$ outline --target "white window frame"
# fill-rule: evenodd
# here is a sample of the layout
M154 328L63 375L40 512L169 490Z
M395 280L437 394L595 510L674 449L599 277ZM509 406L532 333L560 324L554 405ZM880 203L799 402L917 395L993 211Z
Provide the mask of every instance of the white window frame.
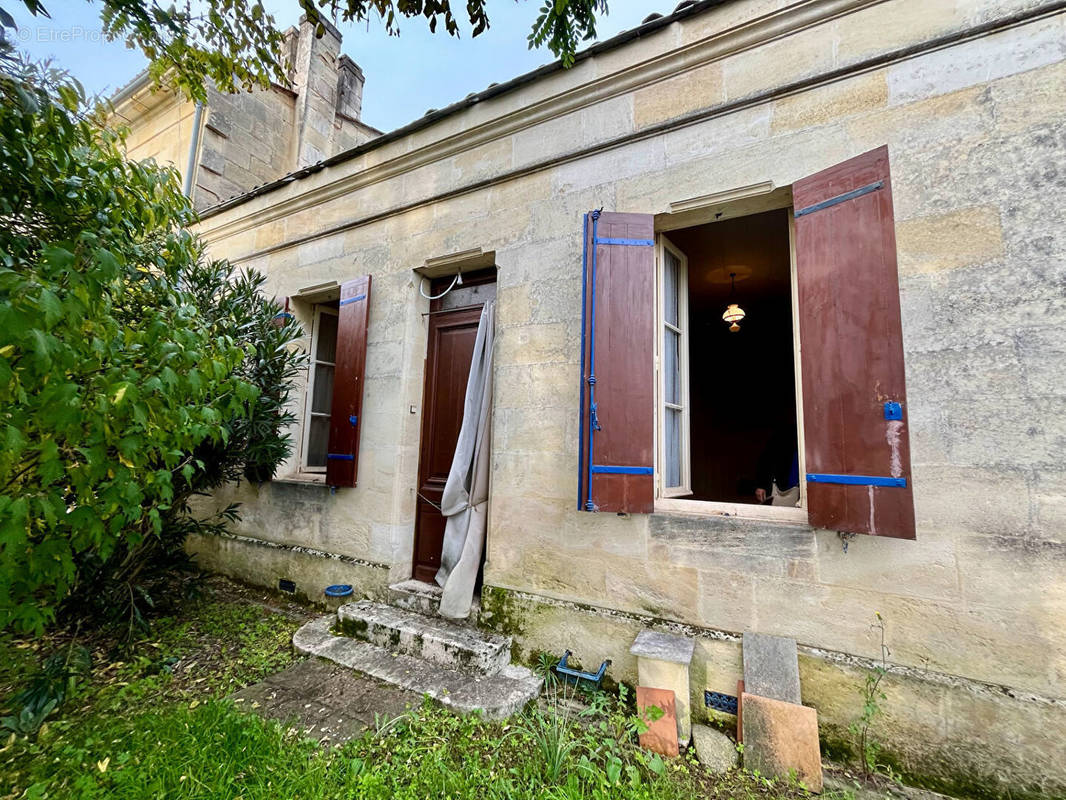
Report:
M656 317L657 321L655 351L657 396L656 401L656 488L655 511L700 516L737 517L765 521L808 524L808 519L802 395L801 346L799 334L798 295L793 216L789 215L790 268L797 421L797 440L800 482L800 499L797 508L754 504L693 500L664 491L662 484L663 460L662 454L665 414L662 400L665 372L661 367L663 344L663 248L670 247L676 254L677 248L669 242L662 230L685 228L720 219L722 214L716 212L723 206L717 206L713 215L709 204L707 209L700 209L685 219L663 226L657 234ZM786 205L774 202L741 208L737 202L736 213L727 214L729 218L785 207L791 211L790 195ZM690 438L686 414L685 439L683 443L684 466L691 481ZM685 346L683 390L685 405L689 409L687 348ZM686 275L685 290L686 319L688 303ZM666 216L681 217L680 213Z
M315 374L319 365L332 366L334 370L334 377L336 381L336 363L317 360L318 344L322 326L320 320L324 313L335 317L339 316L338 310L326 305L314 304L312 318L312 333L310 345L309 362L305 398L305 409L302 434L300 464L300 472L314 474L324 474L327 470L326 466L308 466L311 419L315 417L324 417L328 419L332 414L312 411L314 407L313 398L315 382Z
M660 234L657 249L657 333L656 362L659 366L657 380L657 437L658 443L657 452L659 468L657 479L660 497L671 498L691 495L689 372L688 263L687 256L664 236ZM662 349L666 329L678 334L680 362L679 366L680 404L669 404L671 408L681 412L680 475L681 480L679 486L665 486L665 410L667 406L665 384L667 372L664 366ZM665 321L664 275L667 251L677 259L680 265L677 284L678 298L678 326Z

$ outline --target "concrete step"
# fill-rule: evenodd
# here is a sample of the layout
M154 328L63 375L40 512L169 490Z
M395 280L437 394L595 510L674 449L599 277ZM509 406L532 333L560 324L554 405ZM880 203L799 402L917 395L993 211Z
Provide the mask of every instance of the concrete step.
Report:
M338 632L390 650L423 659L440 665L488 675L495 674L511 663L511 639L437 617L431 617L388 605L365 600L341 606L338 612Z
M438 616L442 590L438 585L412 579L388 586L387 600L389 605L428 616L434 617ZM475 593L470 614L465 620L455 620L459 625L476 626L480 610L480 599Z
M388 586L388 603L395 607L429 616L437 616L442 591L441 587L413 579Z
M449 667L377 646L366 641L334 633L335 616L327 615L305 624L294 634L293 645L298 652L323 658L403 689L430 696L443 705L462 713L480 712L487 719L503 719L519 711L539 695L542 680L524 667L507 665L494 674L486 675Z

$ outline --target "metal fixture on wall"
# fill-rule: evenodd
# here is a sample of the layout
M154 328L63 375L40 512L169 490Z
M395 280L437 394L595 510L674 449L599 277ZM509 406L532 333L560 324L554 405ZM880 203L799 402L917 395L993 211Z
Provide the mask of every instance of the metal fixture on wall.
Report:
M424 299L431 300L441 299L456 287L462 285L462 278L461 271L457 272L450 285L438 295L430 295L426 294L424 288L425 276L421 276L419 286L419 292Z
M739 324L746 316L744 310L736 303L734 302L729 304L722 316L723 320L730 324L729 330L734 333L740 330ZM735 291L735 282L736 272L730 273L731 281L731 289L730 300L734 299Z

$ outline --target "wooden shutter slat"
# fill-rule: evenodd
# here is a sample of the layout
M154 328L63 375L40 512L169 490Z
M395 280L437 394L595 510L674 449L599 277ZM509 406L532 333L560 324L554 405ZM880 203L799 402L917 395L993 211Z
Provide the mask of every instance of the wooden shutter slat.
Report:
M367 275L343 283L341 287L338 314L336 356L327 457L326 481L329 486L356 486L360 431L362 426L361 411L365 379L365 369L371 278Z
M834 530L911 539L915 536L899 292L888 149L884 146L797 182L793 188L808 510L811 525Z
M654 501L653 453L654 449L654 229L652 215L592 212L586 216L584 240L582 378L578 508L589 511L651 513Z

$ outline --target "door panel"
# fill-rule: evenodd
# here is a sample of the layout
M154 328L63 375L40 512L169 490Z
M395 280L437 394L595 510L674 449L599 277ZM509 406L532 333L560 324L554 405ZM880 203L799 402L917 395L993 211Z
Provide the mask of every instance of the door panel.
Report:
M432 583L439 567L445 525L445 521L438 508L450 469L462 423L466 388L481 312L479 307L434 314L429 317L428 346L426 363L416 519L413 578Z

